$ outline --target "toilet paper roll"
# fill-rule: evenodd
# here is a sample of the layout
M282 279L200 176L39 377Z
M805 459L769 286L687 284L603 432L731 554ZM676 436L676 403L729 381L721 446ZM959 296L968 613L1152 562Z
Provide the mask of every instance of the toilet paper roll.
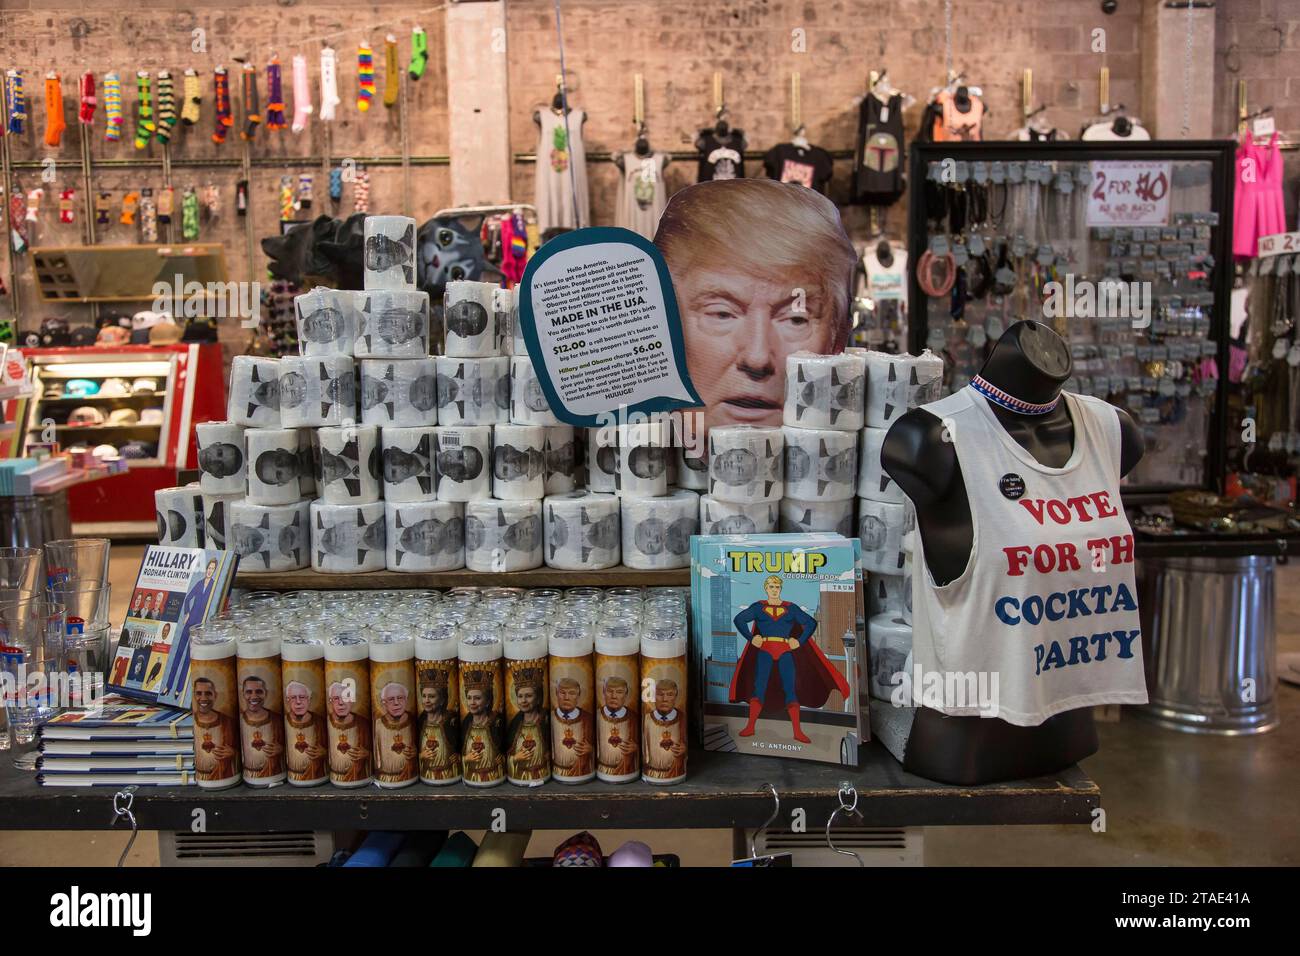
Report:
M273 506L293 503L309 495L307 479L311 477L313 458L310 437L297 429L281 428L277 429L248 429L245 433L247 468L247 497L249 504Z
M905 553L903 547L905 520L905 510L902 504L877 501L863 498L859 500L859 516L857 534L861 541L861 567L869 572L893 575L902 575Z
M294 302L300 355L309 357L331 355L353 355L360 324L353 293L319 286L309 292L295 296Z
M385 427L381 429L383 498L391 502L431 501L436 492L435 456L436 442L434 425L408 427Z
M511 357L511 404L510 421L519 424L533 424L556 425L561 423L551 410L533 366L531 359L526 355L519 355Z
M226 548L240 555L240 570L249 572L298 570L309 566L311 542L309 501L301 501L284 505L258 505L245 500L231 502L227 508L229 529Z
M317 493L323 502L333 505L363 505L380 500L382 473L380 435L379 429L372 425L346 425L319 428L316 434L319 451L319 462L317 472Z
M545 446L546 426L499 424L493 427L492 468L492 493L495 498L507 500L540 500L546 493L546 455Z
M906 672L906 664L912 648L912 627L896 615L885 613L870 618L868 624L868 641L870 653L870 669L869 682L871 697L888 702L896 686L893 682L894 675Z
M788 426L783 427L785 450L784 495L790 498L815 501L845 500L853 498L856 492L858 463L857 433L825 429L807 429Z
M614 493L617 487L618 457L616 433L613 429L597 428L587 428L586 452L587 486L591 491L602 493Z
M429 356L429 301L427 292L413 291L352 292L360 314L360 331L355 348L357 358L424 358Z
M299 429L300 461L300 470L299 487L303 497L310 500L316 496L316 475L320 470L321 459L318 438L318 429L312 428Z
M507 356L512 355L513 317L515 294L515 289L493 288L494 329L495 333L495 350L493 354Z
M578 449L575 428L569 425L543 426L545 433L545 493L549 495L566 493L575 489L577 484Z
M486 572L518 571L541 567L543 563L543 524L541 500L521 501L479 500L465 503L464 523L465 545L465 566L472 570Z
M388 570L416 572L454 570L464 566L464 507L461 503L444 501L394 502L385 502L386 544L386 566Z
M416 282L416 225L414 219L400 216L366 216L364 223L364 258L363 287L367 290L413 290Z
M232 422L206 422L195 425L201 488L204 493L216 495L244 494L247 478L244 437L244 427Z
M242 355L233 357L231 365L227 419L233 423L258 428L279 428L281 424L280 415L279 381L279 359Z
M905 497L901 489L885 471L881 461L881 449L887 433L887 429L867 427L860 432L860 454L857 491L859 496L873 500L903 504Z
M615 566L619 563L621 547L619 500L615 495L576 491L568 494L549 496L544 500L545 563L550 567L571 570L597 570Z
M697 457L690 454L685 446L674 449L677 463L676 474L676 483L681 487L702 492L708 490L708 455Z
M454 357L487 357L499 354L500 338L498 334L494 298L496 286L490 282L466 281L448 281L444 295L444 354Z
M435 358L429 357L412 359L367 359L360 362L360 389L361 421L368 425L406 427L437 424L438 418L437 371Z
M624 436L617 449L617 469L615 473L615 492L621 496L639 498L663 496L668 493L668 458L672 450L656 428L656 434L641 434L641 428L632 426Z
M916 512L911 500L905 497L904 504L903 550L908 553L913 553L916 543Z
M782 422L787 426L855 431L864 426L863 407L866 386L866 363L861 355L848 352L835 355L819 355L808 352L795 352L786 358L786 391Z
M913 553L907 553L905 557L902 590L903 606L901 616L906 623L910 626L913 620L913 579L914 557Z
M900 355L871 351L864 353L867 366L867 383L865 423L867 427L883 429L888 427L907 410L938 400L941 387L943 371L943 359L927 349L920 356Z
M709 494L717 499L743 502L779 500L783 494L784 437L781 428L740 425L716 426L709 433Z
M520 310L520 285L517 284L511 291L511 307L509 333L510 337L510 355L524 356L528 354L524 335Z
M281 359L279 379L281 426L286 428L338 425L357 420L357 388L355 364L352 358L347 356L302 357L287 356Z
M839 501L802 501L797 499L785 498L780 503L780 518L779 529L781 533L833 532L849 537L853 537L856 530L853 523L854 499Z
M440 356L436 359L437 381L438 421L444 425L485 425L509 421L510 409L510 359L503 356L484 358L459 358Z
M902 574L886 574L870 573L867 578L868 610L870 617L885 614L896 617L902 617L905 605L910 606L910 600L905 600L904 593L905 582L910 586Z
M490 498L492 458L491 438L492 430L490 426L436 426L434 436L436 493L439 500L459 502Z
M675 489L667 496L640 498L623 496L621 502L622 561L628 567L647 570L689 567L690 561L690 537L699 533L700 506L698 493L689 490Z
M227 550L229 521L228 508L232 502L243 500L244 495L240 493L227 495L202 495L202 503L204 526L205 547L217 550Z
M311 565L314 570L341 573L355 573L384 570L386 561L386 527L384 502L377 501L363 504L329 504L319 500L311 503Z
M775 501L739 503L719 500L704 494L700 499L700 526L702 534L759 534L776 533L779 519L779 503Z
M187 548L203 548L206 540L202 495L199 484L193 483L186 486L161 489L154 492L159 544Z

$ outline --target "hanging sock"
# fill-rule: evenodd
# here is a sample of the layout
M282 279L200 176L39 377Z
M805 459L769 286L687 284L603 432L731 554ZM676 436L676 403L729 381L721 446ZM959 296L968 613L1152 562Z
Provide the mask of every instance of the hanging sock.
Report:
M342 172L340 167L335 167L330 170L328 188L328 195L332 202L336 204L340 201L343 189Z
M427 34L422 27L417 26L412 29L411 47L412 51L408 74L411 80L418 81L424 74L428 59L428 45Z
M151 82L150 74L146 71L137 71L137 82L138 110L134 143L137 150L142 150L147 146L156 129L153 117Z
M244 128L241 132L241 138L246 141L253 141L262 119L260 113L256 69L250 64L245 64L242 73L242 92L245 115Z
M400 67L398 55L397 41L394 35L388 34L385 41L385 87L383 101L386 108L391 108L397 105L400 89Z
M182 198L182 235L184 239L189 240L197 239L199 235L199 224L200 214L198 197L192 185L186 189Z
M286 127L285 116L285 106L282 90L282 74L281 67L278 57L273 57L267 68L268 105L266 112L266 126L268 130L280 131Z
M97 195L95 201L96 224L102 226L106 226L110 224L111 204L111 192L107 191L100 191Z
M280 218L281 222L289 222L293 220L295 211L295 198L292 178L286 175L281 177L279 188Z
M200 117L201 94L198 73L192 68L187 68L184 73L183 84L183 104L181 114L181 122L188 126L193 126L199 121Z
M337 64L335 51L327 47L321 51L321 105L319 117L322 122L330 122L335 119L336 107L341 104L337 84Z
M248 210L248 180L239 180L236 185L236 210L238 215L245 216Z
M133 226L136 222L136 213L140 198L140 194L135 191L128 191L124 196L119 222L123 225Z
M311 208L313 200L313 176L307 173L299 174L296 202L299 209L307 210Z
M161 224L171 224L175 205L174 187L167 186L160 190L157 207L158 222Z
M34 224L38 222L38 214L41 201L44 195L44 188L34 188L27 193L27 201L26 220Z
M26 202L20 190L14 189L8 202L11 250L16 254L20 254L26 251L28 247L27 216Z
M107 141L116 142L120 140L123 122L122 93L120 77L116 72L105 73L104 82L104 88L106 119L106 131L105 136Z
M219 218L220 210L219 187L209 182L203 189L202 204L202 212L210 223Z
M296 134L303 132L308 124L308 117L313 113L306 60L303 55L295 55L292 60L293 80L293 93L294 113L291 130Z
M45 84L46 127L44 141L46 146L57 148L61 145L61 138L66 126L60 75L56 72L51 71L46 75Z
M358 50L358 82L357 107L360 112L365 112L369 110L375 91L373 55L372 49L367 44L361 44Z
M158 142L166 145L169 141L177 121L177 117L175 109L175 95L174 82L169 71L160 71L158 75L157 102L157 128L156 135Z
M5 75L6 80L5 85L6 127L9 134L22 135L25 129L26 115L26 101L23 84L23 78L21 72L10 68Z
M87 71L82 76L80 80L80 92L79 121L85 125L93 125L97 104L94 73Z
M59 210L60 223L69 224L75 222L75 208L74 204L75 196L75 190L70 188L62 190L60 195Z
M153 243L158 241L157 220L157 212L152 189L146 187L141 193L139 206L141 233L142 242Z
M217 66L214 72L214 87L215 127L212 137L213 143L220 144L225 142L228 131L233 125L233 117L230 96L228 71L224 66Z
M369 214L370 177L367 170L357 169L354 184L354 213Z

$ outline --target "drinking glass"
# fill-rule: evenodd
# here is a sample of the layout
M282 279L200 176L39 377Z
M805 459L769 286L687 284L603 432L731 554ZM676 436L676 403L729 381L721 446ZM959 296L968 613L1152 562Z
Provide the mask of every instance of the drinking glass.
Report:
M34 597L39 589L39 583L42 553L39 549L23 547L0 547L0 601L14 601Z
M35 770L38 727L57 713L62 701L57 691L64 672L65 614L63 606L41 599L34 598L0 604L0 643L5 647L0 656L9 684L5 694L11 733L15 767L24 770Z
M106 538L73 538L45 542L47 584L54 585L72 581L79 582L87 586L97 586L107 584L109 580L109 563L110 541Z

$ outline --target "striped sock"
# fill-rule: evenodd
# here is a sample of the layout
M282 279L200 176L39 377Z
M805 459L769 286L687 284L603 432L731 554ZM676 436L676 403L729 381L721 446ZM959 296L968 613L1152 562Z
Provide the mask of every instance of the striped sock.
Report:
M369 46L364 44L359 47L358 54L358 84L357 107L360 112L367 112L375 93L373 53Z

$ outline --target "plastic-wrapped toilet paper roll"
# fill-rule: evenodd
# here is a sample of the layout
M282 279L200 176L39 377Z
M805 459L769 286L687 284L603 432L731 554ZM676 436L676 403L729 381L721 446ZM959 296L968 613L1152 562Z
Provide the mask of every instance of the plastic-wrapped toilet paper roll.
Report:
M616 473L616 493L624 497L646 498L665 495L668 491L667 463L672 448L652 445L620 445L617 449L618 467Z
M859 500L859 517L857 535L862 542L861 565L867 572L893 575L902 575L905 553L903 547L905 520L904 506L898 503L875 501L864 498Z
M587 485L590 490L599 493L614 493L617 487L618 454L616 433L614 429L598 428L587 428L586 453Z
M309 566L311 541L309 501L300 501L292 504L267 506L245 501L230 502L227 509L229 527L227 549L240 554L240 571L281 571L302 569Z
M320 470L320 452L318 440L318 429L312 428L299 429L299 446L300 472L299 487L303 497L309 499L316 497L316 475Z
M464 567L464 507L462 503L441 501L422 501L405 503L385 501L386 541L386 566L388 570L417 572L454 570Z
M856 530L853 523L854 499L838 501L802 501L797 499L785 498L780 503L780 517L779 530L783 533L835 532L851 538Z
M202 503L204 526L205 547L217 550L227 550L229 523L228 508L232 502L243 500L244 495L241 493L228 495L202 495Z
M314 570L341 573L358 573L385 569L386 556L385 543L386 532L384 502L376 501L363 505L329 504L319 500L311 503L311 565Z
M912 627L896 615L887 612L870 618L868 624L868 641L870 653L870 692L872 697L884 701L889 701L896 686L893 682L894 675L906 672L906 664L912 648Z
M429 301L427 292L413 291L368 291L352 293L360 314L360 332L356 341L355 354L358 358L424 358L429 356Z
M483 425L509 421L510 395L509 358L502 356L483 358L462 358L439 356L436 360L437 375L438 421L444 425Z
M465 566L474 571L493 572L525 570L541 567L543 563L543 531L542 504L541 500L523 501L479 500L466 503L464 520L465 540Z
M680 487L703 492L708 489L708 459L707 454L701 457L692 456L686 448L682 446L675 449L675 456L677 461L676 476L676 482Z
M531 359L526 355L519 355L511 357L511 404L510 421L519 424L532 424L555 425L560 424L559 419L553 414L535 371Z
M919 356L901 355L872 351L864 352L867 365L866 427L885 429L909 409L938 400L942 382L943 359L927 349Z
M700 528L702 534L764 534L777 532L779 517L779 503L775 501L746 503L723 501L703 494L700 498Z
M786 362L786 391L782 422L787 426L855 431L864 426L863 407L866 386L866 365L861 355L847 352L835 355L819 355L807 352L797 352L788 356Z
M507 500L540 500L546 493L546 462L545 439L546 426L499 424L493 427L492 470L492 493L495 498Z
M159 545L194 548L204 548L206 539L203 511L202 493L198 482L187 486L159 489L154 492Z
M247 497L250 504L263 505L282 505L296 502L309 494L304 470L310 468L311 454L310 437L297 429L283 428L279 429L248 429L245 433L247 465Z
M380 497L382 472L379 429L370 425L346 425L319 428L316 435L319 458L317 477L317 492L321 500L331 505L360 505L378 501Z
M857 490L859 497L900 504L905 501L905 496L900 488L885 471L881 461L881 449L887 433L887 429L867 427L860 432L860 453Z
M438 419L438 405L436 360L432 357L413 359L367 359L360 362L360 389L361 421L368 425L406 427L436 424Z
M867 588L869 600L868 612L871 617L884 614L896 617L903 616L905 604L910 606L910 600L905 601L904 592L904 583L910 584L902 575L870 573L867 579Z
M516 289L493 288L493 301L495 344L494 354L508 356L512 354L513 318Z
M247 478L244 437L244 427L232 422L206 422L195 425L201 486L204 493L217 495L244 494Z
M783 496L784 440L781 428L740 425L716 426L709 433L709 494L716 499L743 502L779 500Z
M434 497L437 486L434 459L436 445L434 426L416 426L412 427L383 427L380 432L383 496L386 501L407 502L428 500Z
M279 359L242 355L232 358L228 399L228 420L236 424L257 428L279 428L281 424L279 389Z
M511 291L511 307L509 331L510 343L510 355L524 356L528 354L524 335L520 310L520 285L517 284Z
M313 357L287 356L281 359L279 380L281 423L284 428L337 425L357 419L357 388L355 364L350 356L333 356Z
M913 582L914 554L906 553L905 558L903 580L901 588L903 604L901 616L908 625L912 625L913 605Z
M499 354L499 341L494 295L496 288L492 283L465 280L447 282L443 302L444 354L454 357L487 357Z
M294 298L299 350L302 356L352 355L359 332L359 319L353 294L347 291L318 287Z
M461 502L491 498L491 470L492 466L491 427L485 425L467 426L437 426L434 431L436 493L439 500Z
M700 497L695 491L677 489L663 497L638 498L623 496L621 508L622 560L628 567L647 570L688 567L690 562L690 536L699 533Z
M615 495L576 491L568 494L549 496L544 500L545 563L550 567L569 570L597 570L616 566L620 561L621 542L620 521L620 501Z
M858 463L857 433L823 429L807 429L784 426L785 456L784 493L786 497L814 501L844 500L853 498L856 492Z
M363 287L367 290L410 290L416 287L416 225L414 219L400 216L367 216L364 221L364 236Z
M545 433L545 474L545 494L562 494L574 490L577 485L576 475L578 458L575 427L568 425L543 426Z

